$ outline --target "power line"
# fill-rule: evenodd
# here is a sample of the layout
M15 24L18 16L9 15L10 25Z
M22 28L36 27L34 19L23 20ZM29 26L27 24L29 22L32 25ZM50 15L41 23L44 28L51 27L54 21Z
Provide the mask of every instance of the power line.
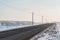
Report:
M17 10L21 10L19 8L13 7L8 5L8 4L1 1L0 2L0 3L4 5L9 8L10 8Z
M7 4L8 0L6 3L6 1L2 2L4 1L0 1L0 3L11 9L15 10L20 11L26 12L27 10L26 11L23 7L23 9L15 7L8 5L8 2Z

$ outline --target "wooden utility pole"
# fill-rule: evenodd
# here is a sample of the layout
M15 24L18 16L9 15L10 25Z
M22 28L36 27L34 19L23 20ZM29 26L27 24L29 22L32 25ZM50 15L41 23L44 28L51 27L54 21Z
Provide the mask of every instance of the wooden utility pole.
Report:
M42 17L42 25L43 23L43 15Z
M34 23L34 13L32 11L32 26Z

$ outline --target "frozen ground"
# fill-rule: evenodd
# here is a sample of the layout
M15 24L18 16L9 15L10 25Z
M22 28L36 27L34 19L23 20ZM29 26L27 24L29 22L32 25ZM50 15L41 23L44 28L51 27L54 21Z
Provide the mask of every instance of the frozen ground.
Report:
M32 38L29 40L60 40L60 23L56 23L56 25L53 25L53 27L48 28L42 32L36 35Z
M0 26L0 31L4 31L13 29L20 28L32 26L37 25L39 24L33 24L35 25L28 24L30 25L26 25L16 26Z
M30 25L27 25L23 26L0 26L0 31L4 31L13 29L25 27L29 26Z

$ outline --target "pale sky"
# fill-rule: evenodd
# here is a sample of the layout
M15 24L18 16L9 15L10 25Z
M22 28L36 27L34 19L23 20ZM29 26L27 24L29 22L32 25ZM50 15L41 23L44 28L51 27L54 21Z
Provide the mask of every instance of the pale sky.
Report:
M54 21L59 22L60 22L60 0L0 0L0 20L10 20L23 21L31 21L32 18L31 17L33 11L34 15L34 21L37 22L41 22L41 16L44 16L44 21L47 22L56 22Z

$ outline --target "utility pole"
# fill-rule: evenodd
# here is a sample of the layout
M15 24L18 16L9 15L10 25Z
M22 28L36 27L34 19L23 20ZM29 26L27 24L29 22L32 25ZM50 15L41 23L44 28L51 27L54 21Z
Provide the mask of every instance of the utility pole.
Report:
M32 11L32 26L34 23L34 13Z
M42 17L42 25L43 23L43 15Z

